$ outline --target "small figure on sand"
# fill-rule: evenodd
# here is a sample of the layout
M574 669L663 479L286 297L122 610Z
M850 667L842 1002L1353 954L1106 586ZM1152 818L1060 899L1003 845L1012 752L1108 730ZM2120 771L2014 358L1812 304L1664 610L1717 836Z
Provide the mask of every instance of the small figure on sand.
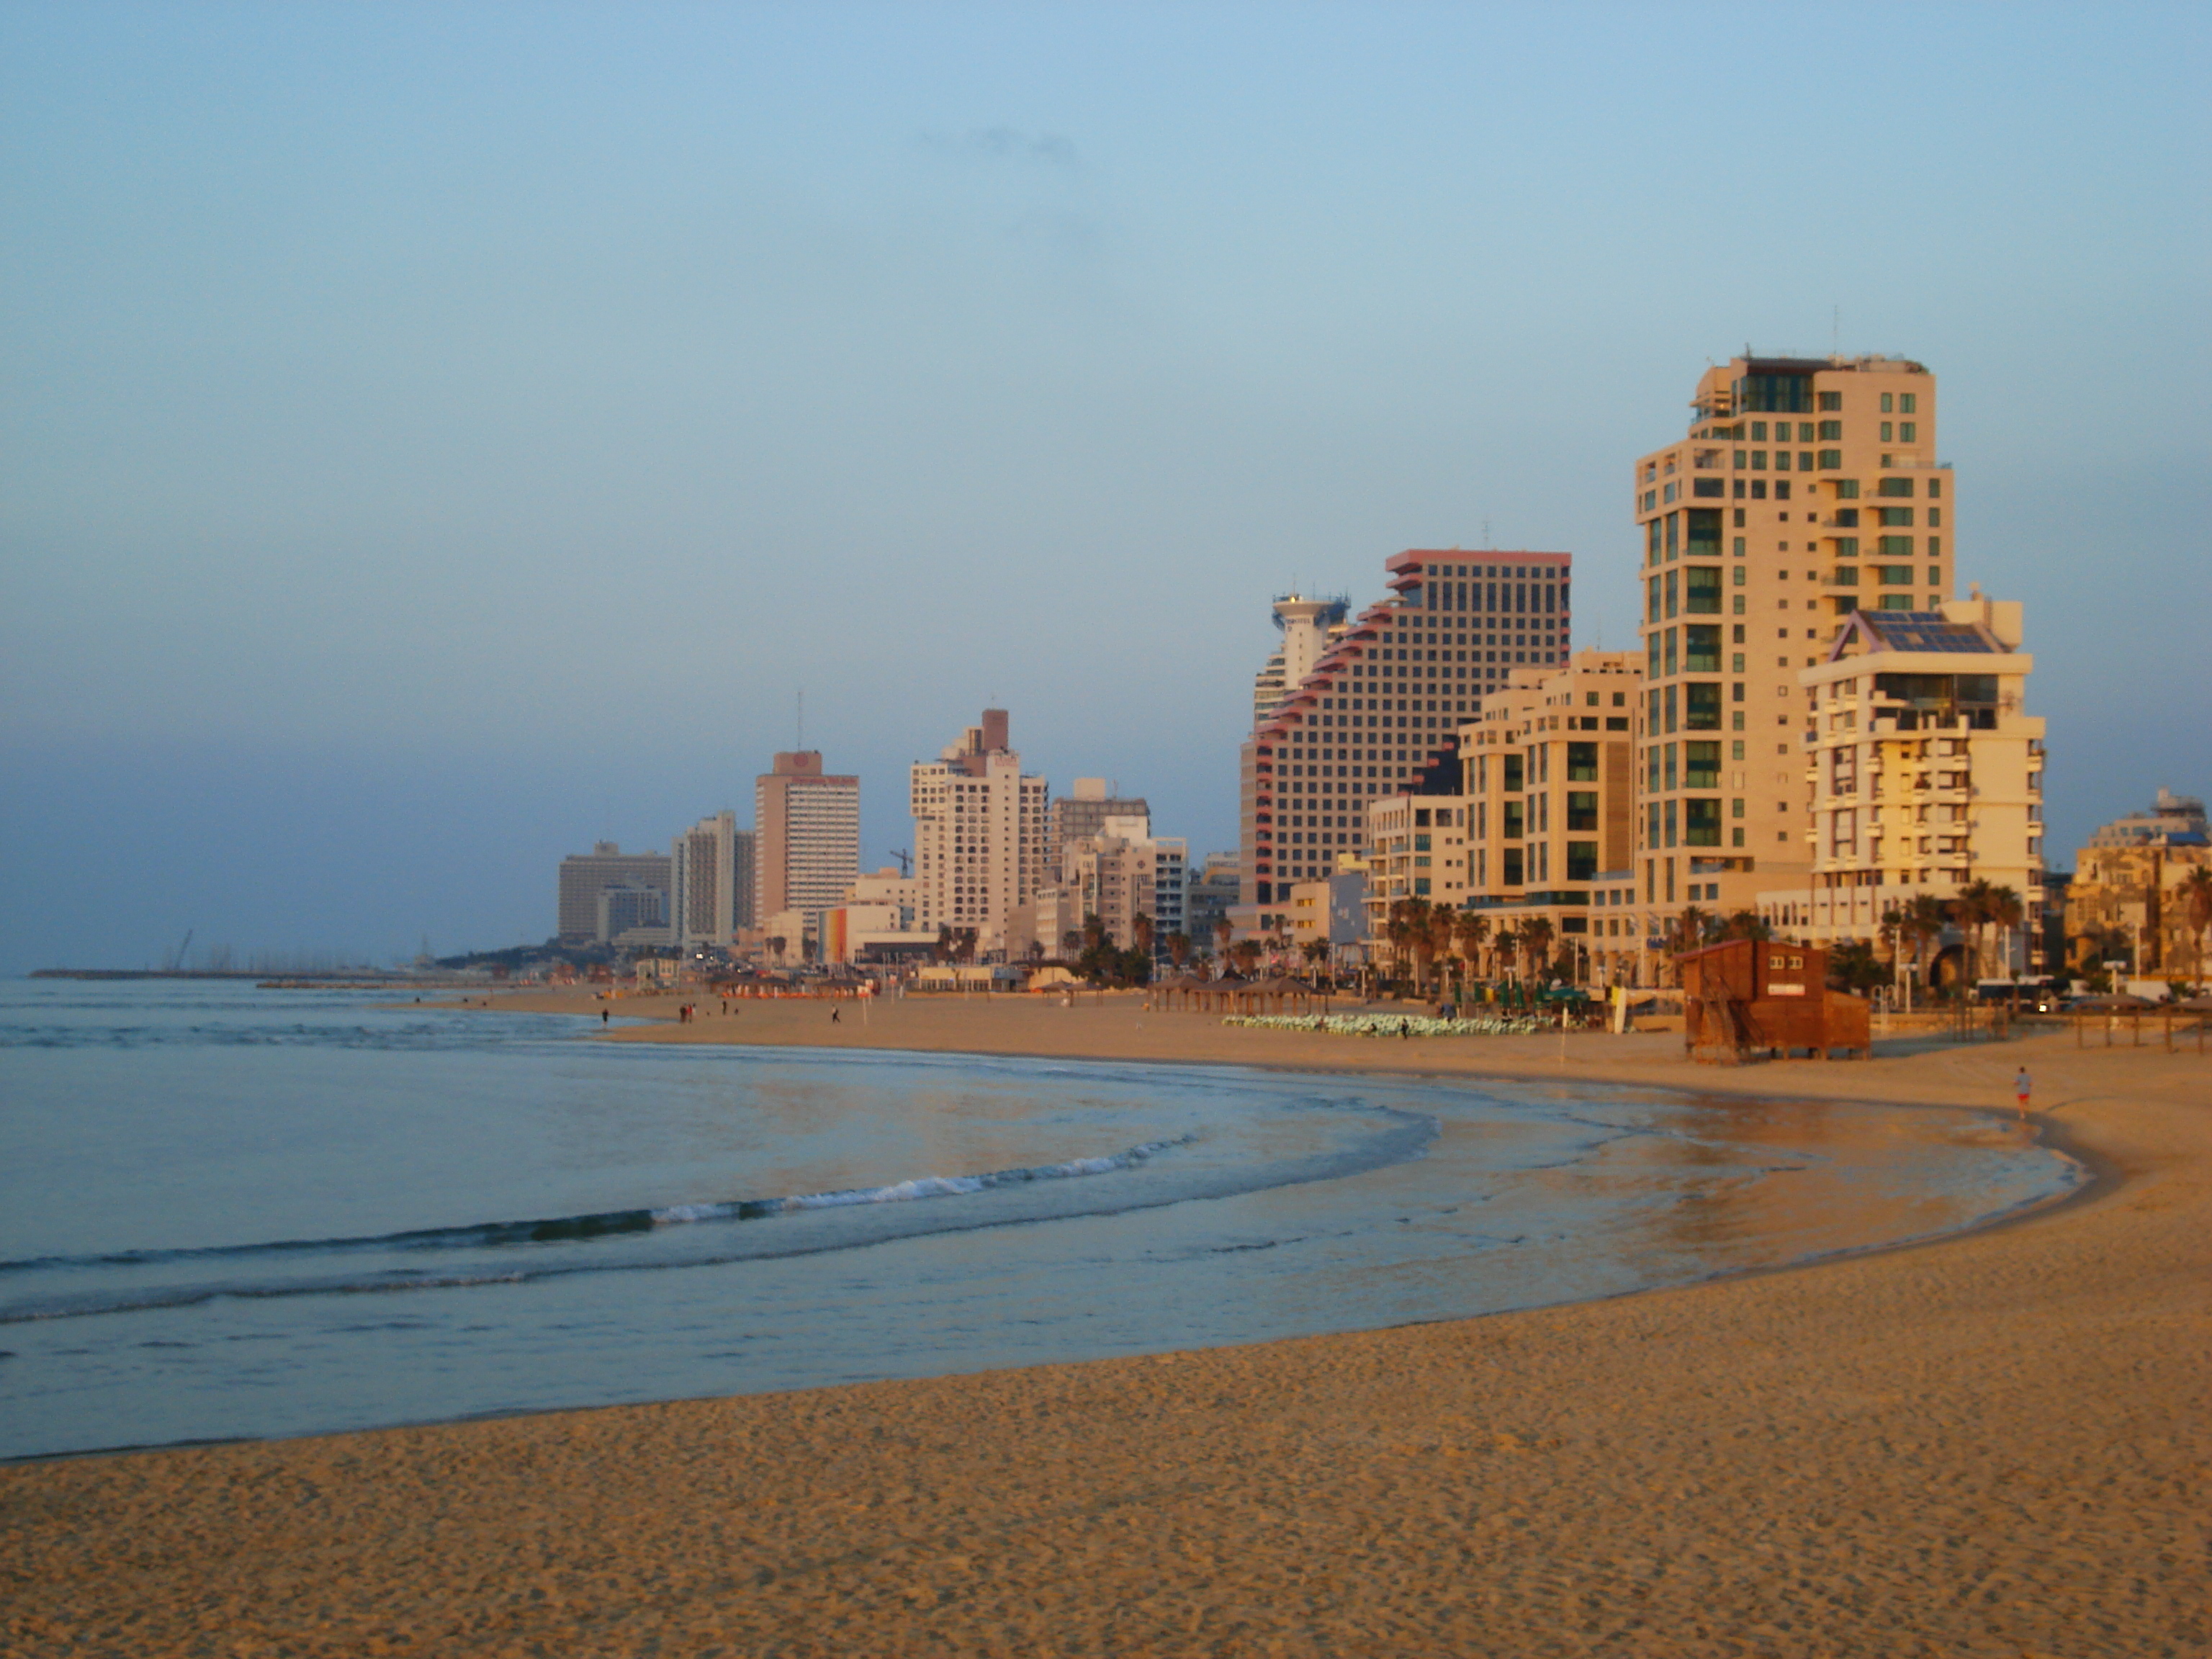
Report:
M2024 1116L2028 1111L2032 1090L2032 1080L2027 1069L2023 1065L2018 1071L2014 1082L2014 1089L2019 1113Z
M1401 1040L1410 1040L1410 1020L1401 1018Z
M841 1011L834 1006L831 1016L831 1023L841 1023Z
M610 1012L603 1007L602 1012L602 1018L603 1027L609 1024Z

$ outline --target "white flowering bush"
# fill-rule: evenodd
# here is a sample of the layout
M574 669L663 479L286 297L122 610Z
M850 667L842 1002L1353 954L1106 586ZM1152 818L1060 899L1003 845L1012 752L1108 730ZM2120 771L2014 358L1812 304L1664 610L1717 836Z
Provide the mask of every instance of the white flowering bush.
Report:
M1447 1036L1483 1035L1528 1035L1549 1028L1547 1023L1526 1015L1496 1015L1457 1018L1383 1014L1337 1014L1334 1015L1243 1015L1224 1017L1223 1024L1369 1037Z

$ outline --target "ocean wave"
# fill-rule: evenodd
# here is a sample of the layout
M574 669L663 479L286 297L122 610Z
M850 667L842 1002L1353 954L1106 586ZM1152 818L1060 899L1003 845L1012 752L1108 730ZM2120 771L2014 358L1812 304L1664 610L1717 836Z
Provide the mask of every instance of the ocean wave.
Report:
M404 1231L386 1234L33 1258L0 1262L0 1274L74 1268L151 1266L200 1260L386 1250L497 1248L532 1243L566 1243L652 1231L659 1228L709 1223L757 1220L795 1212L971 1194L1029 1182L1072 1179L1130 1170L1170 1149L1195 1142L1195 1134L1143 1143L1115 1153L962 1176L913 1177L886 1184L765 1199L739 1199ZM8 1322L11 1313L0 1304L0 1322Z

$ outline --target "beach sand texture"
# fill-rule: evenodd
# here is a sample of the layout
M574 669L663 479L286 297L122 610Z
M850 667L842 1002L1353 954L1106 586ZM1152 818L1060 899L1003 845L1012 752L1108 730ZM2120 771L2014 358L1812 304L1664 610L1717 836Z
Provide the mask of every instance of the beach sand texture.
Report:
M877 1007L860 1033L810 1003L745 1009L742 1037L1601 1078L1757 1093L2000 1105L2023 1057L2037 1074L2038 1107L2103 1174L2087 1197L2043 1215L1942 1243L1619 1300L1389 1331L958 1377L25 1465L0 1471L0 1650L13 1655L604 1655L1211 1654L2182 1655L2212 1651L2212 1061L2049 1036L1869 1063L1690 1069L1674 1039L1553 1038L1383 1042L1226 1030L1199 1016L1141 1016L1115 1002L1082 1011L1015 1003ZM737 1037L716 1018L643 1036Z

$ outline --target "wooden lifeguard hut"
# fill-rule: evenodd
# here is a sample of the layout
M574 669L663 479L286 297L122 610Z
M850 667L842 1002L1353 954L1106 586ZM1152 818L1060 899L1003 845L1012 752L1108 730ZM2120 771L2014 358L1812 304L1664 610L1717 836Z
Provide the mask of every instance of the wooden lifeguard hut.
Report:
M1681 973L1686 1050L1692 1059L1710 1063L1740 1063L1754 1057L1785 1056L1802 1049L1824 1060L1840 1048L1864 1059L1870 1052L1870 1008L1863 999L1831 990L1826 987L1827 952L1817 946L1738 939L1685 952L1675 959Z

